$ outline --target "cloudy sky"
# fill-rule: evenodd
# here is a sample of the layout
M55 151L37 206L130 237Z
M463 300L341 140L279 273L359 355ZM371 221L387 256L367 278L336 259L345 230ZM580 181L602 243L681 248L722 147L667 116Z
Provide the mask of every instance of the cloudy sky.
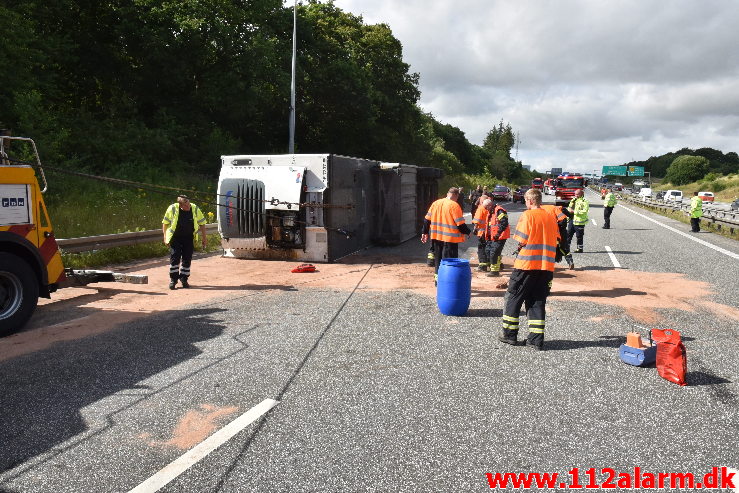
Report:
M420 75L421 107L443 122L460 127L472 143L481 144L487 132L502 118L520 134L519 159L541 172L555 166L588 173L603 166L644 159L682 148L712 147L727 152L739 152L739 1L724 0L334 0L339 8L362 16L367 24L386 23L404 46L404 60Z

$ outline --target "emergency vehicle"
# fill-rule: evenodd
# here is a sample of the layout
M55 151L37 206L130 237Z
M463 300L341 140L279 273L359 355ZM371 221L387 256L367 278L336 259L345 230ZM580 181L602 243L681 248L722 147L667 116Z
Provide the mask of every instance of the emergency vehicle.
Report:
M556 184L555 201L555 205L565 205L569 203L572 198L574 198L576 190L584 190L585 184L585 180L582 175L574 174L563 174L558 176Z
M544 183L542 179L540 178L533 178L531 188L542 190L543 190Z
M30 138L0 136L0 336L22 328L30 318L36 308L39 297L49 298L57 289L71 285L85 285L92 282L115 281L142 284L147 282L146 276L136 276L117 274L107 271L98 271L65 269L42 194L46 192L48 186L34 141ZM6 152L11 142L16 142L28 148L34 155L33 165L10 159ZM44 186L40 187L34 167L37 169Z

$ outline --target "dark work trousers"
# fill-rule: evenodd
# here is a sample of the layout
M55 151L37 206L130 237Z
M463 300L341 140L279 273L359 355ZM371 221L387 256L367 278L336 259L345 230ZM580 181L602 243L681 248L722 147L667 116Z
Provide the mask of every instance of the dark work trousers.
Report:
M458 243L446 242L438 240L432 240L432 243L434 251L434 256L435 274L438 274L438 270L442 259L445 258L458 258Z
M570 252L570 245L567 239L567 223L563 220L562 222L558 223L560 235L560 239L558 243L558 251L556 257L557 262L561 261L561 257L565 258L569 266L574 266L573 258Z
M546 314L545 309L546 300L550 292L553 278L553 272L540 270L526 270L514 269L510 277L509 286L505 295L505 301L503 319L503 336L508 339L517 340L521 307L525 305L528 321L529 332L527 342L537 346L543 346Z
M690 218L692 232L700 232L700 218L694 218Z
M492 241L492 240L487 241L486 248L487 258L490 265L490 271L495 272L500 272L501 268L501 255L505 244L507 240L503 239L503 240Z
M582 250L584 242L584 235L585 225L578 226L574 225L573 221L569 221L568 225L567 234L568 232L567 239L568 246L571 250L571 247L570 247L573 236L577 236L577 248Z
M170 242L170 280L175 281L182 279L187 280L190 274L190 269L194 248L192 237L186 239L173 237Z
M489 263L486 251L486 241L482 235L479 238L477 250L479 263L481 265L485 265Z
M610 217L613 211L614 207L610 207L606 206L604 208L604 228L609 230L610 226Z

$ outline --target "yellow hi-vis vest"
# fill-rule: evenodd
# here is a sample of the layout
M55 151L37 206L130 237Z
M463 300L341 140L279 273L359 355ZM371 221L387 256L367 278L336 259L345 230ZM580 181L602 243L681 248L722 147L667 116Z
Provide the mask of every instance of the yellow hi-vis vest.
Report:
M698 218L702 217L702 200L699 196L695 196L691 198L690 207L690 212L691 218Z
M169 244L173 236L176 229L180 211L179 202L169 205L161 223L169 225L166 231L166 243ZM197 205L191 202L191 209L193 216L193 223L194 227L193 236L193 242L197 239L199 227L206 225L206 220L202 212Z

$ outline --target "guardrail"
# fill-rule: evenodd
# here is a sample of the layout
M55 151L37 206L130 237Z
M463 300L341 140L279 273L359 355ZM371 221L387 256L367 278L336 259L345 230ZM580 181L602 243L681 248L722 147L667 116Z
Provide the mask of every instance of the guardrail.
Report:
M57 243L64 252L71 253L77 253L111 248L123 246L128 246L147 243L162 242L162 229L151 230L85 237L66 239L57 239ZM217 223L206 224L206 234L218 233Z
M710 208L703 211L702 221L706 221L715 226L718 231L727 230L731 235L739 230L739 216L736 212ZM689 214L690 206L682 203L678 204L672 204L648 198L631 195L618 194L622 201L623 200L658 211L669 211L678 212L683 211Z

